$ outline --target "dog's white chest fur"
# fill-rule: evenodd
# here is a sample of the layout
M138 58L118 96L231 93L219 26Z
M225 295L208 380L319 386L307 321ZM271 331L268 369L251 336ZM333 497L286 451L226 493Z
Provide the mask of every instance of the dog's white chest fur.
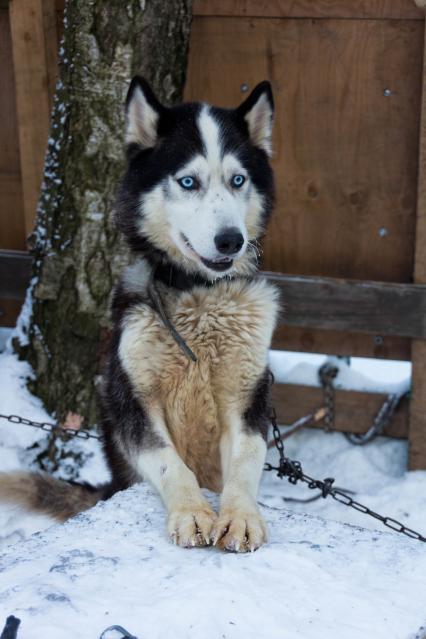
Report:
M161 412L178 452L187 465L194 471L201 485L218 491L221 483L219 440L226 422L226 413L233 410L243 413L248 407L257 382L267 364L268 349L275 324L278 306L276 289L260 278L254 281L223 281L210 288L196 288L189 292L171 292L164 288L160 289L168 317L196 355L197 362L189 361L172 338L156 312L145 304L136 305L126 316L120 346L120 358L136 392L147 407Z

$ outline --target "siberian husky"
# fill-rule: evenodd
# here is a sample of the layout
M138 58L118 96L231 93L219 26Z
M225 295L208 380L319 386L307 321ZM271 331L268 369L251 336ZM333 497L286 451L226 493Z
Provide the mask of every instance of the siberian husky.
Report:
M187 103L171 108L161 105L146 80L136 76L130 84L126 106L127 169L119 193L114 217L134 252L134 262L124 272L114 294L112 304L113 333L101 401L101 421L112 479L108 486L93 487L67 483L40 474L3 475L0 482L0 498L17 502L64 520L144 478L159 492L168 513L168 534L175 543L184 547L212 545L236 552L254 551L267 540L267 530L255 500L265 457L269 410L268 350L278 311L278 291L257 273L258 242L263 235L273 204L273 177L269 162L273 116L273 98L269 82L261 82L238 108L224 109L201 103ZM220 492L220 510L216 515L200 488Z

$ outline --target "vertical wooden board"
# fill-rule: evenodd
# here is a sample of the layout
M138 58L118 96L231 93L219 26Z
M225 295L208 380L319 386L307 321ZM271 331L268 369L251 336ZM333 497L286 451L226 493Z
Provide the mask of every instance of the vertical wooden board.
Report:
M15 89L13 72L12 49L9 21L9 13L7 9L0 9L0 147L0 248L7 249L23 249L25 245L25 232L22 201L22 193L20 175L20 164L18 134L16 119L16 112Z
M24 217L22 195L22 187L19 173L4 172L0 172L0 249L15 250L26 250L26 237L24 223Z
M426 469L426 340L412 340L412 395L410 405L409 444L409 465L411 469ZM426 283L426 48L425 46L423 62L422 93L421 124L419 134L419 161L417 201L416 245L414 275L414 282L419 283Z
M264 268L291 273L406 282L412 278L417 174L417 139L420 108L421 54L423 43L423 21L339 20L220 18L194 18L192 31L186 98L207 100L227 106L237 104L244 96L240 87L246 82L251 89L256 82L268 77L273 83L277 106L274 165L277 179L277 207L265 244ZM392 92L390 96L383 95L387 88Z
M48 84L49 108L52 109L53 99L58 73L58 44L57 13L55 4L55 0L42 0L43 10L43 17L46 61Z
M21 310L22 306L22 302L19 300L0 298L0 326L5 327L14 327L18 316Z
M49 131L50 108L49 103L49 78L45 46L43 0L14 0L10 4L10 19L12 38L20 148L22 182L24 199L25 227L27 235L32 231L42 176L45 150Z

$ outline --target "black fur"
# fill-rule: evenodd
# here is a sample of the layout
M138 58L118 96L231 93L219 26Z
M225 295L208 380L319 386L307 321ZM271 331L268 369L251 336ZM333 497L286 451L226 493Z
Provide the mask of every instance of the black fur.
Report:
M264 373L259 379L253 395L251 404L244 414L244 424L249 432L260 432L265 440L267 440L267 435L270 422L271 408L271 387L272 383L270 369L265 369Z

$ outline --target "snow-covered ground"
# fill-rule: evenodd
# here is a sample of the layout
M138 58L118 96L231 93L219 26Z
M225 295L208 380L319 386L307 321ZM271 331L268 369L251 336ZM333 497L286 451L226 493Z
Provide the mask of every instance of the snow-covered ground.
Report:
M262 508L271 532L271 542L254 554L242 555L224 554L214 548L184 550L170 544L164 537L164 512L158 500L145 485L139 485L79 516L65 525L53 527L33 537L23 545L14 545L2 558L2 596L0 604L3 614L12 612L22 620L22 639L97 639L103 629L112 624L120 624L140 639L334 639L413 639L426 619L425 551L422 546L388 533L379 534L283 509Z
M25 514L11 506L0 506L0 544L4 553L0 565L0 627L8 613L23 619L19 639L97 638L104 627L119 622L140 639L147 637L261 638L344 639L366 637L404 639L426 638L426 623L426 546L381 528L378 522L328 499L305 504L282 500L311 497L313 492L302 486L294 487L265 472L259 496L270 530L270 543L251 556L224 555L213 549L182 550L171 546L165 538L163 508L145 485L136 487L64 525L52 525L50 518ZM285 445L289 456L302 462L305 472L319 478L334 476L339 487L356 491L356 499L425 533L426 529L426 472L406 472L407 442L382 438L363 448L352 446L342 435L310 430L296 434ZM0 354L0 414L17 414L41 421L52 421L41 405L25 388L24 379L30 372L27 365L8 352ZM407 390L410 376L409 365L354 361L348 366L340 360L339 385L366 390ZM5 471L30 467L45 436L40 430L0 421L0 470ZM277 379L314 384L321 357L271 353L271 362ZM86 458L79 478L97 483L108 477L97 441L71 442ZM362 530L337 522L348 522L371 530ZM35 531L44 531L25 541Z

